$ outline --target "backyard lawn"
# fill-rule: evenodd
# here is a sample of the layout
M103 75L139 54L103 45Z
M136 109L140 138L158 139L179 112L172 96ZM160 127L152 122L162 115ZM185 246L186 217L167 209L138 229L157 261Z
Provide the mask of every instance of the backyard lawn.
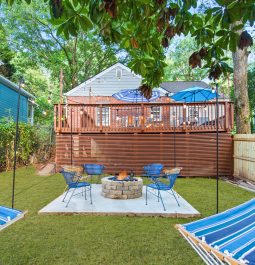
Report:
M155 217L129 217L66 215L55 216L51 215L37 215L39 210L62 193L65 186L64 180L60 174L48 177L37 177L33 167L18 169L17 175L15 208L30 211L25 218L1 232L0 265L55 264L91 264L96 265L119 264L145 264L166 265L179 264L203 264L198 256L174 228L174 224L188 222L193 219L175 219ZM215 214L215 180L198 178L194 179L189 178L185 179L177 179L176 190L204 216ZM220 211L227 209L252 198L254 194L226 183L220 181ZM11 172L0 174L0 205L11 206Z

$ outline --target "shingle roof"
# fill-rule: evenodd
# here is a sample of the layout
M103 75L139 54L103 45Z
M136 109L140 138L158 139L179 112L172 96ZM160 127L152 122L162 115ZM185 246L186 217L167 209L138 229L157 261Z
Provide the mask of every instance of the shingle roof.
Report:
M174 81L170 82L164 82L160 84L160 87L167 91L171 93L176 93L185 89L196 86L199 87L205 88L210 87L208 84L202 81Z
M164 82L160 84L160 88L161 88L170 93L170 94L174 94L183 90L189 88L193 87L210 88L210 85L203 81L171 81L167 82ZM219 94L219 99L230 99L227 97L222 93Z

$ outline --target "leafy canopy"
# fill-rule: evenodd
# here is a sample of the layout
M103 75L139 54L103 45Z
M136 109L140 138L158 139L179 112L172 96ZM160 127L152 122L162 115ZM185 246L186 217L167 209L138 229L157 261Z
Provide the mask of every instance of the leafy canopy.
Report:
M192 68L203 66L201 61L205 61L205 66L210 67L209 74L210 79L218 79L223 72L223 74L230 70L224 58L224 53L226 50L235 51L237 47L244 48L252 44L252 39L246 31L241 34L241 30L247 22L252 26L255 19L255 7L254 0L217 0L214 6L209 5L204 7L204 15L198 15L196 11L197 5L197 0L170 1L162 0L87 0L44 0L49 3L51 18L51 23L58 27L58 34L63 33L67 39L78 34L79 30L88 31L95 27L99 28L100 34L106 43L117 43L129 53L131 57L131 61L129 65L135 73L140 74L144 77L144 89L146 90L150 87L158 86L162 79L165 65L165 52L170 40L176 35L186 35L191 34L196 40L200 49L194 52L191 56L189 62ZM16 0L6 0L11 4ZM25 0L29 3L33 0Z

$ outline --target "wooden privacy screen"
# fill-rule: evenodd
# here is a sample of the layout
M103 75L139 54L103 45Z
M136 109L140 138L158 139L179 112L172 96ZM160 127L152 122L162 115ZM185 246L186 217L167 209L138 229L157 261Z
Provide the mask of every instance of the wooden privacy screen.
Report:
M238 134L234 136L234 156L233 154L234 160L234 176L238 178L254 181L255 181L255 173L254 175L255 169L255 135L253 134Z
M73 134L73 165L81 165L87 163L99 163L106 166L105 173L114 174L122 170L133 171L138 175L143 173L143 166L150 163L162 163L166 167L174 167L174 133L136 134L126 134ZM216 176L216 133L192 133L188 134L182 133L176 133L176 166L183 167L182 176ZM232 136L228 133L219 133L219 171L221 176L232 176ZM71 134L60 134L56 136L56 162L58 166L70 164L71 158Z

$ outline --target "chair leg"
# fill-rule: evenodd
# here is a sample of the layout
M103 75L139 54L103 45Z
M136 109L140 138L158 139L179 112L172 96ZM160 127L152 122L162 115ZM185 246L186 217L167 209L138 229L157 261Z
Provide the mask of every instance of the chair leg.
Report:
M158 192L158 196L157 194L158 200L159 203L159 189Z
M91 189L91 185L90 188L90 197L91 203L92 205L92 200Z
M173 195L179 207L180 207L180 205L175 195L173 190L171 189Z
M147 189L148 187L146 185L146 206L147 204Z
M67 208L68 206L68 205L72 197L73 196L76 189L76 186L73 190L73 191L66 205Z
M67 184L64 190L64 192L68 189L68 185Z
M85 192L85 200L87 200L87 195L86 192L87 193L86 189L87 190L85 186L84 188Z
M62 201L63 203L70 189L68 188L66 192ZM67 185L67 187L68 187L68 186Z
M165 207L161 194L159 190L157 191L159 191L159 195L161 202L163 206L164 211L166 211Z

